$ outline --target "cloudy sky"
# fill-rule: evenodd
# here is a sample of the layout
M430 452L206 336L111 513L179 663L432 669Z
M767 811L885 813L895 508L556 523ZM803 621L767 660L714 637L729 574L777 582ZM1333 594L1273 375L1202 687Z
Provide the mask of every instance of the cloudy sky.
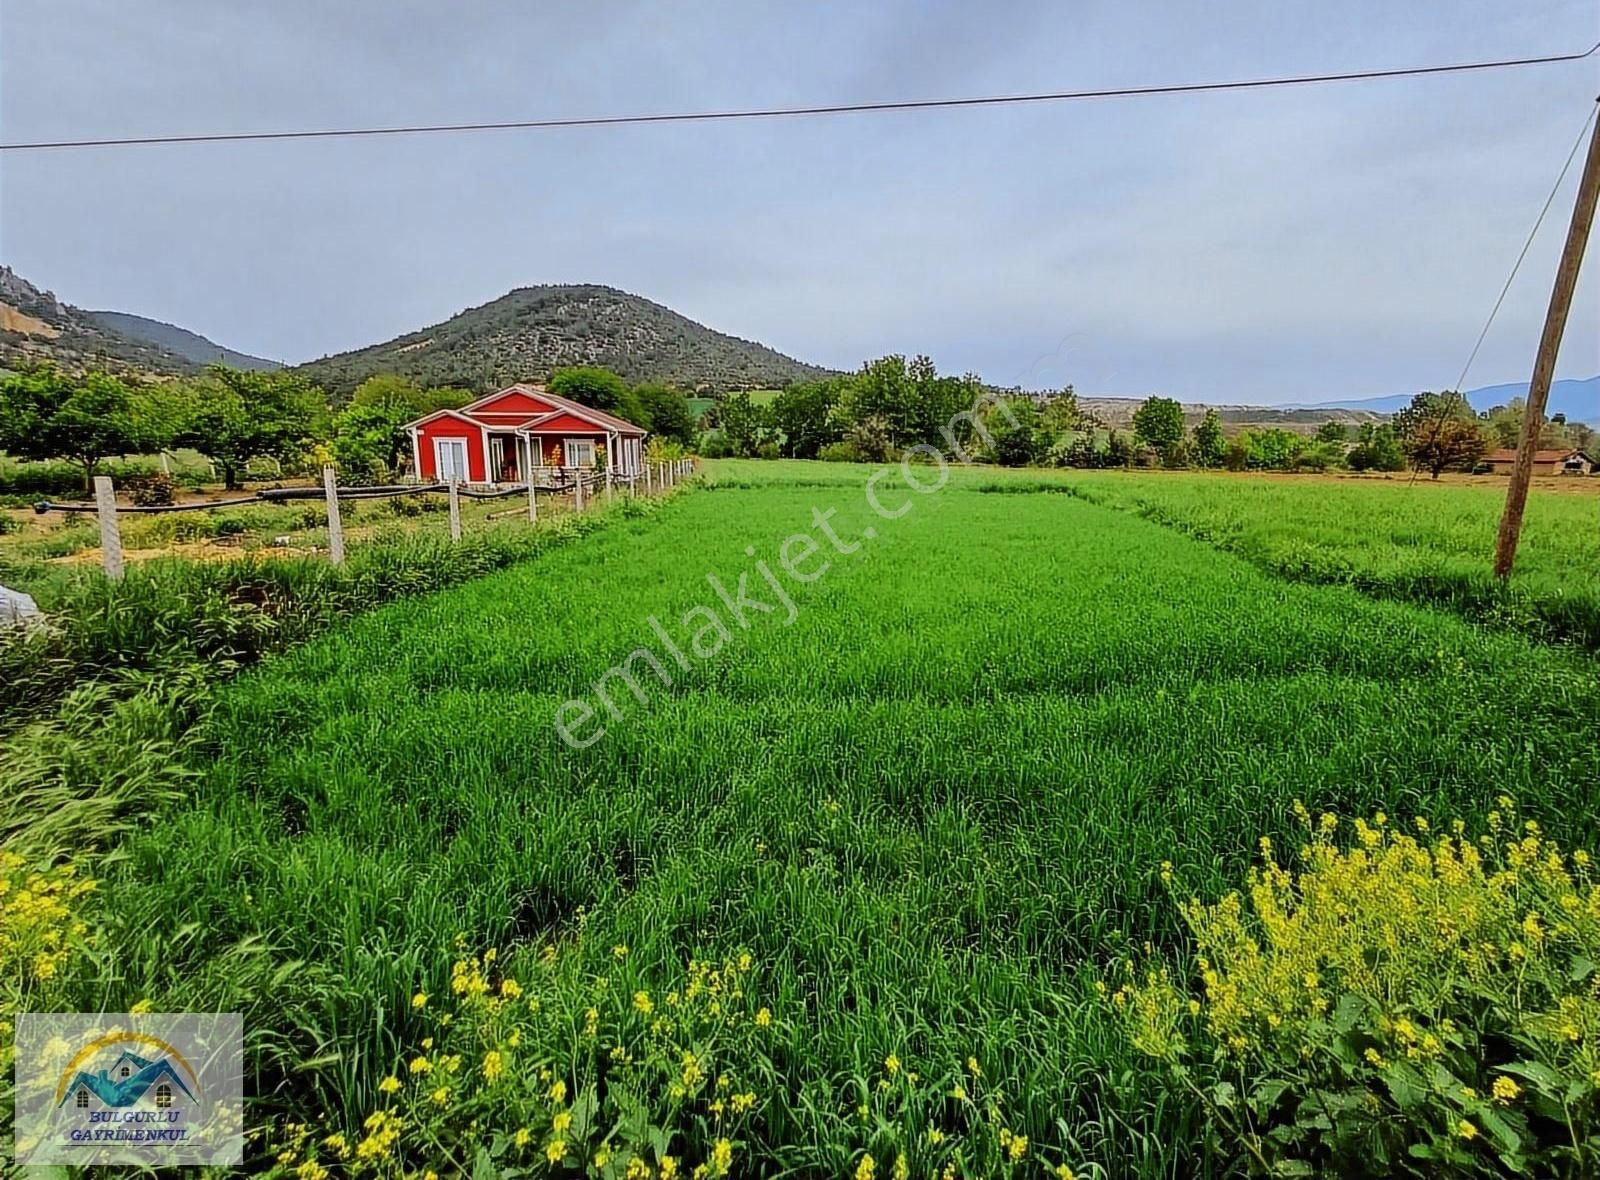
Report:
M379 341L534 282L600 282L645 295L712 326L839 368L888 352L928 352L943 369L974 370L993 382L1228 401L1276 401L1387 394L1452 383L1600 87L1600 54L1584 62L1495 73L1246 93L743 123L0 154L0 259L71 303L165 318L244 351L295 361ZM0 140L488 120L901 99L1344 71L1583 50L1600 38L1594 0L1440 0L1426 5L1285 0L1012 3L514 2L115 0L0 0ZM1526 380L1577 175L1575 166L1467 384ZM1600 250L1593 246L1559 373L1587 377L1600 369Z

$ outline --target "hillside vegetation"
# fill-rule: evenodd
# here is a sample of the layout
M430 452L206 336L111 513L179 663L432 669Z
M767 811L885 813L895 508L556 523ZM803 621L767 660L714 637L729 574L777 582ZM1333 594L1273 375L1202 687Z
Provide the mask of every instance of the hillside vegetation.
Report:
M83 313L103 327L133 340L145 342L170 351L197 365L223 364L246 370L270 370L283 367L281 363L224 347L199 334L169 323L129 313L110 311L91 311Z
M52 292L40 289L5 266L0 266L0 366L18 367L49 360L71 373L92 369L123 373L182 374L196 372L201 366L163 343L130 337L90 313L58 300Z
M379 344L313 361L301 368L337 395L346 394L364 379L379 373L396 373L429 385L462 385L486 391L520 380L547 378L555 368L592 365L608 368L630 382L661 381L684 387L739 389L778 386L827 375L827 370L798 361L761 344L722 334L642 297L599 285L544 285L517 289L496 300L462 312L441 323Z

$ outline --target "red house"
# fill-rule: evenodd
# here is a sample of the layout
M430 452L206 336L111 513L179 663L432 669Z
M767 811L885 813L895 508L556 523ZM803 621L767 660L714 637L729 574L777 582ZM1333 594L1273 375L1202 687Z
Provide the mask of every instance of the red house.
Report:
M628 478L642 471L644 430L624 420L551 393L540 385L516 384L479 399L458 410L440 410L409 424L415 472L425 482L455 480L475 484L522 483L558 468L590 468L602 459L616 477Z

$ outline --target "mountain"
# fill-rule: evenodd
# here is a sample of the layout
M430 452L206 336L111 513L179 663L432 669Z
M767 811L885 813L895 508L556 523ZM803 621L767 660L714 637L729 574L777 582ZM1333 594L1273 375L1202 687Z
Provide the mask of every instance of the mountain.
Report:
M1568 420L1587 422L1600 428L1600 375L1586 379L1563 379L1553 381L1546 415L1564 414ZM1327 401L1307 405L1287 406L1281 408L1314 410L1327 409L1364 410L1387 414L1403 408L1412 400L1412 393L1364 399ZM1528 382L1517 382L1484 387L1468 391L1466 397L1475 410L1481 412L1527 395Z
M180 356L197 365L222 364L245 370L272 370L284 367L281 363L228 349L203 336L172 324L128 313L109 311L86 311L86 315L102 326L125 337L155 345Z
M6 266L0 265L0 366L50 360L71 371L92 368L134 373L177 374L194 372L200 367L170 347L150 340L131 337L95 319L93 314L59 301L52 292L41 290Z
M522 380L546 378L553 368L590 364L612 369L631 383L655 380L692 388L743 389L771 387L830 375L831 371L796 360L763 345L717 332L650 300L609 287L588 284L521 287L489 303L465 310L438 324L369 347L322 358L299 367L336 394L345 394L365 379L379 372L404 374L426 385L455 385L487 390Z

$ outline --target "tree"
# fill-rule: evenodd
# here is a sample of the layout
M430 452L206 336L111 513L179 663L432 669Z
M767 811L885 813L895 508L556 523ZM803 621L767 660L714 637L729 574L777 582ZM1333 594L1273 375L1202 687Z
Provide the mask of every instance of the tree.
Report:
M770 407L773 425L782 437L781 447L784 455L791 458L815 459L823 447L839 440L844 432L832 415L848 379L835 378L824 381L794 384L781 391Z
M1425 391L1416 395L1407 406L1395 414L1393 422L1407 456L1416 470L1427 470L1435 480L1446 469L1471 469L1481 458L1488 446L1488 437L1466 399L1457 391L1431 392Z
M1406 466L1406 457L1398 434L1391 424L1366 423L1361 426L1356 444L1345 457L1352 470L1402 471Z
M663 384L644 384L634 387L632 393L641 410L645 421L636 423L649 429L655 437L673 441L684 447L692 447L697 442L698 432L693 414L684 395Z
M217 464L229 489L236 488L246 464L253 458L267 456L283 461L292 458L316 437L325 412L325 396L320 388L304 377L289 371L258 372L215 365L187 389L188 407L185 423L177 438L178 444L191 446Z
M721 399L719 415L720 430L736 456L755 457L767 432L768 418L762 407L756 406L746 392L740 392Z
M136 387L104 372L91 371L80 377L70 376L48 364L0 377L0 448L22 459L67 459L82 467L87 490L102 460L109 456L159 449L170 444L177 426L172 401L160 386Z
M1349 437L1345 423L1329 420L1320 425L1315 434L1315 439L1318 443L1341 444L1345 443Z
M1224 461L1226 444L1218 412L1213 408L1208 408L1202 421L1195 426L1193 432L1193 458L1199 466L1213 468L1221 466Z
M619 375L607 369L596 366L577 367L556 369L549 379L548 388L551 392L589 407L610 413L641 426L649 427L648 416L642 404Z
M385 475L397 467L402 456L410 447L410 436L405 427L416 415L397 405L351 403L334 420L333 452L341 470L350 473L375 474L381 466Z
M1107 441L1106 465L1114 467L1132 467L1135 452L1135 448L1126 435L1113 430L1110 434Z
M1153 449L1164 459L1172 448L1183 439L1186 430L1181 404L1172 398L1152 397L1145 400L1133 415L1132 422L1136 438L1143 444Z
M1281 428L1265 428L1240 436L1248 440L1248 466L1255 469L1288 470L1295 466L1307 445L1307 439L1297 432Z
M1006 399L1003 403L997 403L985 417L985 425L993 441L992 450L996 462L1005 466L1025 466L1035 462L1041 453L1040 412L1036 403L1031 397L1019 396Z
M1425 426L1406 443L1406 453L1416 470L1427 470L1434 480L1445 470L1472 470L1487 450L1487 438L1476 421L1452 417L1438 420Z

